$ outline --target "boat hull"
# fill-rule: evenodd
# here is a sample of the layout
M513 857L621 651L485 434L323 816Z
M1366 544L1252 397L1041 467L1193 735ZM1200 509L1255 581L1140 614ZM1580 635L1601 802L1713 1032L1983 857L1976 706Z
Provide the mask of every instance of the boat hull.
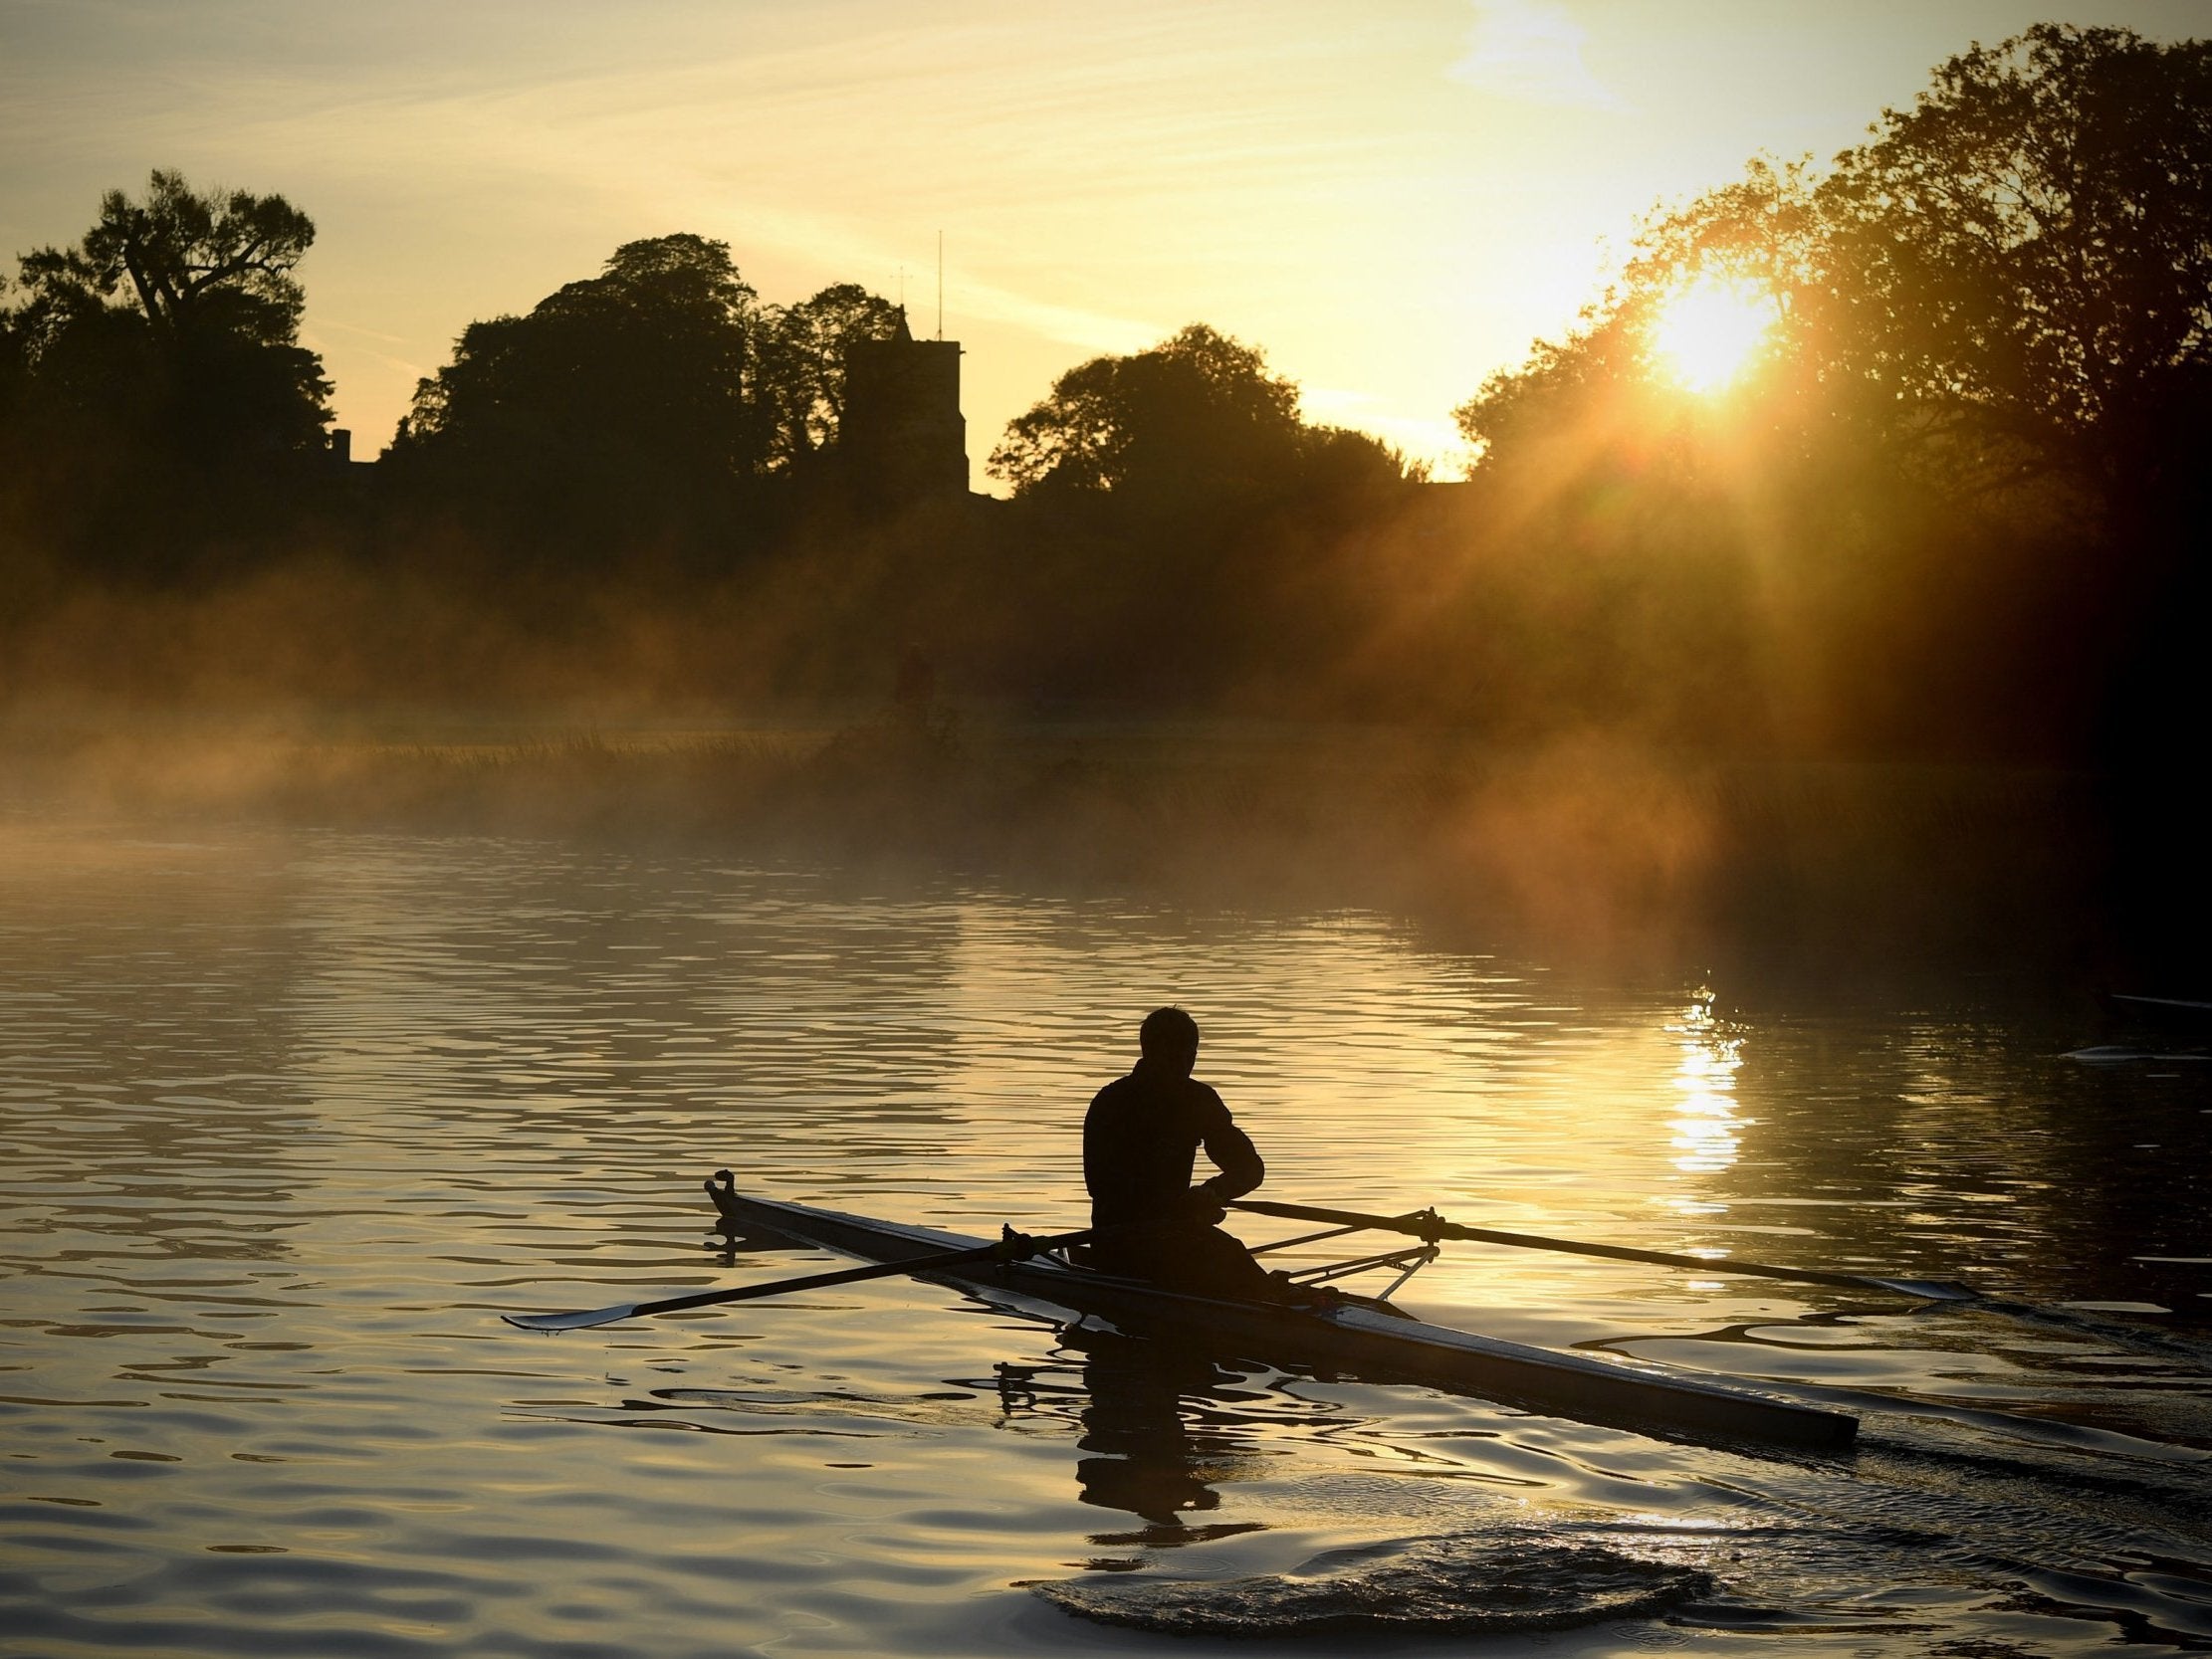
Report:
M1313 1310L1192 1296L1043 1259L941 1270L923 1276L958 1286L992 1289L1079 1314L1101 1316L1128 1330L1165 1326L1198 1332L1254 1355L1370 1377L1417 1380L1560 1415L1710 1441L1748 1441L1834 1451L1851 1446L1859 1426L1857 1417L1626 1359L1541 1348L1420 1322L1380 1305L1355 1301ZM739 1194L726 1181L707 1184L727 1229L777 1234L871 1261L898 1262L989 1243L973 1236Z

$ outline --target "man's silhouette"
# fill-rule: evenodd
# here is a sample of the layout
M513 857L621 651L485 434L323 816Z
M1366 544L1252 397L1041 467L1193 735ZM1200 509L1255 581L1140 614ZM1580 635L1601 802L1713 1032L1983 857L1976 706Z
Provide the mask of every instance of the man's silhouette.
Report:
M1168 1006L1149 1014L1140 1027L1141 1057L1129 1075L1101 1089L1088 1110L1084 1127L1084 1167L1094 1227L1131 1228L1092 1246L1090 1265L1202 1295L1277 1299L1281 1290L1235 1238L1218 1228L1225 1203L1259 1186L1264 1176L1263 1162L1248 1137L1236 1127L1216 1091L1192 1078L1199 1045L1199 1027L1183 1009ZM1202 1146L1218 1171L1196 1188L1191 1185L1196 1153Z

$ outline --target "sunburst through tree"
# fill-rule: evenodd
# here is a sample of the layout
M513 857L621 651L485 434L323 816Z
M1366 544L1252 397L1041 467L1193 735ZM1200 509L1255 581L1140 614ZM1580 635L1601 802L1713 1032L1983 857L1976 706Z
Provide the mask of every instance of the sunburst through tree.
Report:
M1707 278L1685 285L1659 308L1649 334L1656 360L1669 377L1686 390L1704 395L1723 391L1743 377L1774 330L1778 304L1772 290L1749 280L1727 281Z

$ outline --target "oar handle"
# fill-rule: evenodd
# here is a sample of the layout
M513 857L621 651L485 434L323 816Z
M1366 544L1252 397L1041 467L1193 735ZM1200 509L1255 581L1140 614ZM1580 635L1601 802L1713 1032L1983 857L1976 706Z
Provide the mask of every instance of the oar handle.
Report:
M1429 1210L1393 1217L1261 1200L1236 1200L1227 1207L1279 1217L1400 1231L1433 1243L1447 1239L1542 1249L1714 1273L1750 1275L1863 1289L1876 1288L1949 1300L1962 1300L1979 1294L1944 1282L1892 1280L1829 1270L1777 1266L1725 1258L1708 1258L1476 1227L1450 1222Z

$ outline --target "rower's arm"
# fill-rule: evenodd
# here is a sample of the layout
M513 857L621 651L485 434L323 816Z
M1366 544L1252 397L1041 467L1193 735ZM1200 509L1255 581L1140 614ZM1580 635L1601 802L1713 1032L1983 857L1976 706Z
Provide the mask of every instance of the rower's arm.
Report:
M1251 1140L1224 1113L1219 1122L1206 1137L1203 1143L1207 1155L1217 1166L1218 1172L1199 1185L1199 1190L1209 1194L1216 1202L1224 1204L1257 1188L1264 1180L1264 1164Z

